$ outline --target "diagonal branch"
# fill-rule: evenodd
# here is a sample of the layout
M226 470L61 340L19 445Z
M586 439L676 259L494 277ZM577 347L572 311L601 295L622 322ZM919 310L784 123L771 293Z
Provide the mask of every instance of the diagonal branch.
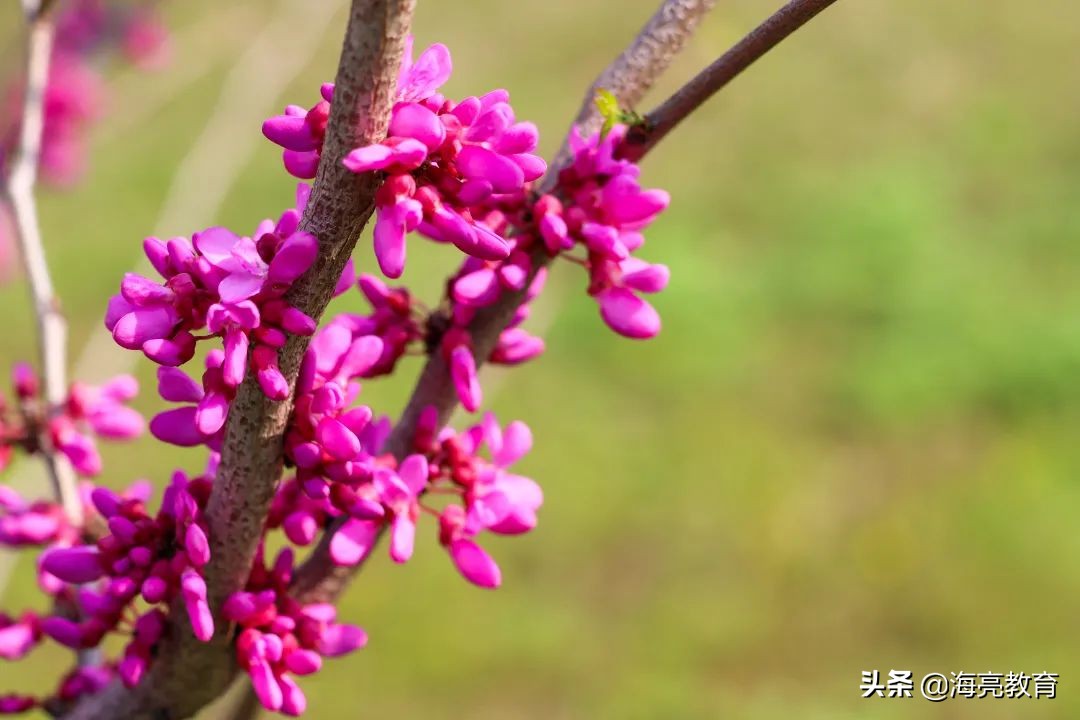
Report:
M586 94L581 108L574 122L587 134L599 129L600 119L593 102L597 88L604 88L613 93L622 104L631 105L639 101L682 49L701 20L712 7L716 0L665 0L631 43L596 79ZM420 414L428 406L436 407L440 425L445 424L458 402L447 364L441 353L436 352L430 355L403 414L395 426L383 450L401 459L408 453ZM338 526L332 525L324 534L319 545L297 572L295 582L296 594L306 601L330 600L340 594L359 567L346 568L335 565L329 555L329 541ZM504 294L497 303L480 311L469 328L477 361L481 362L488 356L524 298L524 291ZM565 144L558 153L540 187L547 189L553 187L560 171L571 159ZM533 275L552 260L540 244L533 256Z
M837 0L791 0L645 117L644 122L628 133L622 153L626 159L639 160L684 119L749 66Z
M223 692L236 672L231 633L219 611L225 597L244 586L262 534L263 526L282 468L283 435L292 406L292 398L279 403L266 398L251 375L240 388L230 411L220 462L207 509L212 558L206 569L209 605L216 612L216 634L208 644L195 640L182 607L174 607L170 636L160 649L148 676L132 691L116 683L76 707L70 719L122 718L136 720L187 717ZM381 140L385 135L405 41L416 0L353 0L336 79L335 95L317 177L300 226L319 239L319 254L311 269L292 287L289 302L318 321L363 227L370 216L379 179L373 174L357 176L342 167L340 160L353 148ZM291 337L280 355L280 367L292 386L309 338Z
M3 194L11 208L16 240L27 279L37 325L38 350L46 415L50 417L61 409L67 395L66 366L67 326L54 290L44 250L34 193L44 124L44 104L53 40L53 27L46 12L47 4L29 3L26 7L29 28L23 100L17 145L8 174L3 183ZM68 519L76 528L82 525L82 511L73 470L66 460L54 451L47 428L40 428L41 455L51 482L56 500L61 504Z

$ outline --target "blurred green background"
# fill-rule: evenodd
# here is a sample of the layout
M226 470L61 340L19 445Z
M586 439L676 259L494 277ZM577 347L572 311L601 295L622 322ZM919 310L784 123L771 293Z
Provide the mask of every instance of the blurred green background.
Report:
M666 326L652 343L633 343L605 330L576 268L561 267L535 315L550 349L540 360L509 373L489 372L489 404L503 419L527 419L538 443L521 467L545 486L546 502L534 534L487 543L504 568L504 588L486 593L462 582L432 537L403 568L378 553L349 593L342 612L372 635L368 648L304 681L314 718L624 719L1079 718L1080 416L1080 76L1077 72L1080 8L1070 0L843 0L760 62L663 143L644 165L643 182L670 190L673 206L650 231L643 256L671 266L672 286L655 300ZM150 363L101 344L104 301L138 259L140 238L152 232L182 234L219 222L243 231L289 204L293 186L274 147L259 137L259 122L289 101L308 106L334 72L346 5L339 0L219 3L189 0L165 4L176 43L173 64L154 76L114 67L110 111L93 133L90 177L73 192L44 194L41 205L50 257L72 326L72 352L87 375L94 379L131 366L145 382L141 409L157 410ZM450 97L509 87L519 116L539 123L548 153L556 147L587 85L653 10L650 2L420 2L415 25L418 46L444 41L455 56ZM1060 672L1057 700L860 699L860 671ZM766 0L723 0L652 98L657 101L778 6ZM109 484L202 466L199 454L143 442L105 450ZM33 354L33 330L21 281L0 288L6 326L0 366ZM406 279L434 298L453 256L414 237ZM0 666L2 687L40 687L65 657L44 649L30 662ZM363 397L378 411L397 414L418 368L414 361L395 378L367 384ZM22 563L6 590L5 606L34 603L29 563ZM371 269L369 242L361 240L357 261ZM174 184L176 166L187 157L191 175ZM191 159L199 146L212 163ZM363 307L349 296L337 308Z

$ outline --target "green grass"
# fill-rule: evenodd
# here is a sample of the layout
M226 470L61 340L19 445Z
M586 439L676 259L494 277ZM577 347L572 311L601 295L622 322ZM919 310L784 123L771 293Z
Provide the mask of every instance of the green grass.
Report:
M644 256L671 265L673 284L657 301L666 329L656 341L639 345L606 332L575 268L561 268L537 312L551 318L546 356L509 374L491 405L501 416L528 420L538 444L522 468L542 482L547 499L535 534L490 543L506 575L504 588L489 594L463 584L433 540L420 543L415 561L402 568L379 556L350 591L342 613L369 629L370 647L304 681L316 718L623 719L1074 718L1080 713L1073 675L1078 669L1080 450L1075 431L1080 414L1080 160L1080 78L1075 71L1076 5L1065 0L1029 4L994 0L848 0L829 10L746 74L663 143L645 165L644 182L671 190L674 205L649 234ZM520 116L537 121L551 151L592 77L645 18L652 3L499 3L483 0L469 4L419 3L417 44L440 40L455 52L451 96L507 86ZM94 149L93 173L77 191L43 199L45 233L77 348L99 327L103 306L157 216L174 165L197 135L244 35L214 72L178 95L143 128ZM1063 681L1056 701L860 700L861 669L932 671L1059 671ZM292 185L267 143L228 194L219 219L243 230L288 204ZM734 0L720 6L653 97L687 79L777 4ZM199 455L142 442L108 451L108 483L164 477L176 463L198 467ZM9 325L0 365L33 351L23 287L0 287ZM335 67L337 36L332 34L287 95L276 102L310 104ZM413 238L407 280L434 296L451 256ZM367 384L364 397L380 412L397 413L418 365L410 364L393 380ZM4 686L39 685L61 656L46 652L0 671ZM199 0L170 5L178 32L214 3ZM4 600L13 607L33 601L26 566ZM138 370L151 389L152 368L144 360ZM356 257L372 268L367 240ZM140 101L118 96L115 111ZM161 407L148 391L141 407Z

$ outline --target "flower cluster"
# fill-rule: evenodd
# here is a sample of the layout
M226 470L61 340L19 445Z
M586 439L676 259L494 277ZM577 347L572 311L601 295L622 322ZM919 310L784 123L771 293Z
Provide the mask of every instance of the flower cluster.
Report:
M324 658L342 656L366 645L367 635L360 627L337 622L336 607L326 603L301 604L289 594L293 568L293 552L288 549L281 551L270 568L266 567L261 546L245 591L234 593L225 601L223 615L238 626L236 653L239 664L250 677L255 693L264 707L291 716L300 716L306 709L306 697L292 676L308 675L320 670Z
M94 437L116 440L128 440L141 434L144 423L140 414L126 405L138 393L138 384L134 377L127 375L118 376L97 387L78 382L71 386L67 398L59 408L49 408L40 394L40 382L31 367L24 363L17 363L12 370L13 385L18 403L18 415L13 417L0 397L0 470L7 464L16 446L31 453L41 450L43 440L47 437L49 446L65 456L77 473L85 477L95 476L101 472L102 463Z
M46 548L39 564L38 579L41 588L54 603L49 613L25 612L15 617L0 613L0 658L11 661L24 657L48 638L74 650L99 646L107 633L118 632L132 636L120 664L80 665L63 677L54 693L46 698L23 693L0 694L0 714L17 714L39 707L57 717L83 696L101 691L117 674L133 682L141 674L136 656L148 661L165 629L165 613L156 607L134 618L131 588L142 567L148 565L152 533L139 513L150 493L150 484L138 482L121 495L84 483L79 487L84 516L89 519L85 527L72 526L57 503L42 501L28 502L10 488L0 487L0 545L15 547L30 545ZM110 532L96 543L86 544L85 529L106 521L99 512L112 512L107 525ZM125 542L114 539L118 532L128 538L126 555L119 548ZM105 577L93 586L82 583Z
M406 52L386 140L351 151L342 163L356 173L381 171L386 179L376 196L375 253L382 272L393 279L401 276L405 263L405 235L415 229L437 242L450 242L471 256L491 260L503 259L510 253L507 241L482 223L493 197L523 193L526 183L540 177L547 167L542 159L534 154L539 132L531 122L516 122L507 91L499 89L480 97L469 97L455 104L436 92L451 75L451 58L446 46L435 44L423 52L414 64ZM318 162L333 93L333 85L322 86L323 101L306 112L294 106L263 124L263 132L269 139L285 147L285 168L301 177L311 177Z
M638 182L639 168L635 163L619 158L617 150L628 128L618 124L605 136L582 137L576 127L570 135L573 163L560 174L557 194L542 196L533 207L535 227L552 255L579 246L587 252L584 264L589 274L589 292L598 302L602 318L613 330L626 337L644 339L655 336L661 328L657 312L637 293L656 293L667 285L669 274L667 266L650 264L631 255L645 242L641 232L669 205L669 195L661 189L643 190Z
M54 614L40 621L40 631L60 644L79 650L100 646L107 634L126 628L131 637L116 668L122 680L129 686L135 686L151 663L156 645L165 631L168 606L177 597L186 607L194 635L202 641L210 640L214 630L213 616L208 604L202 570L210 560L210 548L203 513L213 479L207 475L189 480L185 474L177 471L164 494L160 510L153 517L147 513L144 494L119 495L103 487L94 488L90 497L94 508L107 525L108 531L94 543L52 548L41 557L41 570L49 581L74 595L78 612L75 619ZM150 607L135 616L134 608L139 598Z
M286 342L287 334L310 335L315 329L315 321L287 303L284 296L294 281L310 267L319 249L316 237L298 228L309 187L301 185L297 194L298 207L287 210L276 222L262 221L251 238L238 236L224 227L214 227L195 234L191 240L180 237L165 242L153 237L144 240L144 252L164 280L163 284L133 273L126 274L119 294L111 298L104 322L118 344L129 349L141 349L147 357L166 367L177 367L194 357L197 339L221 338L224 351L217 366L206 369L225 388L234 392L248 372L249 356L261 389L272 399L285 399L289 387L278 365L278 351ZM215 408L223 425L225 407L219 401ZM209 334L197 337L193 334L205 329Z
M361 382L392 373L407 354L427 354L466 410L477 413L484 403L478 368L483 361L513 366L542 354L545 344L523 327L555 257L581 265L604 322L623 336L648 339L660 331L660 316L640 295L658 292L668 283L668 270L635 257L644 230L669 203L666 192L641 188L638 167L618 154L627 129L619 124L599 136L570 138L571 159L544 195L532 186L546 171L535 125L517 120L505 89L453 102L438 92L452 72L448 49L434 44L414 60L406 52L386 139L351 151L341 162L354 173L379 173L373 244L379 268L390 279L403 275L408 232L453 245L465 253L439 304L429 309L412 292L346 266L334 293L359 288L371 311L339 313L323 326L290 303L289 289L316 261L320 241L300 227L310 188L300 184L295 206L246 237L216 226L187 237L145 239L144 250L161 281L129 273L109 303L104 323L119 346L140 351L156 363L160 397L179 405L156 415L149 425L155 438L178 446L206 446L216 466L232 404L244 379L253 376L268 399L293 401L282 445L288 476L276 489L248 581L219 608L210 606L204 573L212 546L204 513L212 493L214 468L194 479L175 473L156 515L148 514L143 490L120 495L101 488L86 491L87 525L73 528L55 503L34 503L0 486L0 544L45 547L38 580L56 603L51 613L0 616L0 658L20 658L47 637L76 651L99 647L108 634L127 634L128 641L117 661L69 674L55 697L0 696L0 713L72 701L117 675L129 687L139 683L154 660L173 605L185 608L194 637L207 642L215 632L215 615L235 625L235 656L264 708L289 715L301 715L308 703L295 678L317 672L325 658L343 655L367 644L363 629L339 622L333 605L303 602L293 593L295 548L287 546L268 565L266 552L283 538L298 548L319 544L338 566L356 566L370 556L384 534L392 562L405 563L415 554L422 516L430 516L430 533L466 581L486 589L500 586L503 571L483 546L486 534L515 535L532 531L544 499L540 485L514 468L533 446L532 432L523 421L502 425L490 412L462 431L442 426L443 407L425 407L415 426L395 427L360 401ZM135 394L134 379L121 377L97 388L76 384L63 407L44 412L33 373L21 366L14 373L19 417L0 412L0 465L14 446L32 450L45 439L85 475L101 470L90 434L121 439L137 433L143 421L124 404ZM310 110L294 105L264 123L263 134L283 148L284 166L296 178L315 177L334 102L334 86L327 84ZM284 375L278 357L290 336L311 337L295 379ZM212 340L199 379L182 370L203 340ZM496 338L473 331L490 313L506 320ZM80 25L91 38L97 17L88 10Z

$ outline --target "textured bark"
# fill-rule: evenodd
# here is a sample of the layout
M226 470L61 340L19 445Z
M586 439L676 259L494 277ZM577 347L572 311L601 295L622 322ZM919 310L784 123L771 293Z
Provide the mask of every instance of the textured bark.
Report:
M414 0L353 0L337 75L335 95L318 175L301 226L319 239L319 254L311 269L295 284L289 296L290 303L319 320L360 233L371 214L379 179L372 174L357 176L341 167L340 160L352 149L384 138L395 89L396 77L415 4ZM244 586L262 533L264 521L282 470L283 435L292 406L292 398L279 403L266 398L251 375L242 385L230 410L218 473L207 509L212 559L206 570L210 606L218 613L224 598ZM188 717L226 690L236 670L229 625L217 614L215 637L207 644L194 639L183 606L173 607L170 637L163 643L147 677L131 691L116 683L76 707L67 717L82 720L109 718L152 720ZM281 353L281 368L292 387L309 338L291 337Z
M716 0L665 0L633 41L596 79L586 92L579 112L572 124L580 127L586 136L599 131L602 121L594 101L598 90L603 89L613 93L623 107L632 108L636 106L683 49L700 22L715 4ZM564 142L551 164L558 169L570 160L568 145ZM542 187L549 190L554 184L557 173L549 172Z
M573 123L588 135L599 129L601 119L594 105L596 90L602 88L612 92L623 106L633 106L641 99L684 47L701 20L714 5L716 0L665 0L631 43L597 78L591 86ZM447 364L441 353L435 352L430 355L401 417L395 425L384 449L401 460L408 452L420 414L428 405L436 407L440 424L446 423L458 402ZM324 534L318 546L297 572L294 586L296 595L304 601L327 601L336 598L363 565L347 568L334 565L329 552L330 539L339 525L332 525ZM504 293L496 303L479 311L469 327L478 366L486 359L524 299L525 290ZM559 172L572 159L565 143L557 154L540 186L544 192L554 187ZM539 243L532 255L532 277L553 260Z

